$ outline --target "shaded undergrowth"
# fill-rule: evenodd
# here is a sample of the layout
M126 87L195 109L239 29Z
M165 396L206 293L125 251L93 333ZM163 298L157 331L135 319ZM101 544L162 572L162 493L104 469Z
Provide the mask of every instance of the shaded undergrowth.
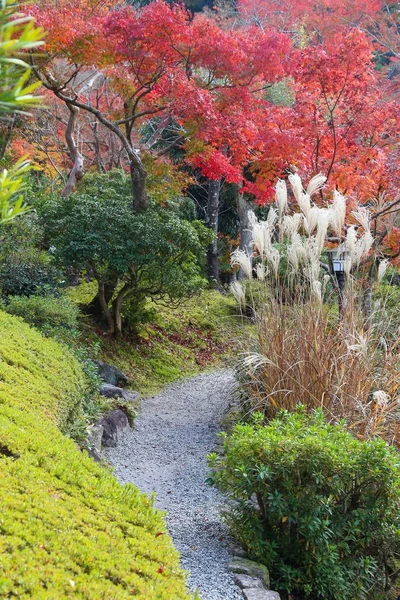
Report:
M239 317L236 303L233 298L212 290L206 290L177 307L173 307L149 302L146 306L146 322L138 324L136 333L128 333L116 339L110 338L95 322L88 318L82 320L82 342L95 349L97 358L116 365L125 372L129 380L129 385L144 395L155 393L166 384L187 376L194 375L200 371L226 364L239 352L238 333L252 327ZM87 302L90 298L90 285L84 284L69 290L69 295L77 302Z

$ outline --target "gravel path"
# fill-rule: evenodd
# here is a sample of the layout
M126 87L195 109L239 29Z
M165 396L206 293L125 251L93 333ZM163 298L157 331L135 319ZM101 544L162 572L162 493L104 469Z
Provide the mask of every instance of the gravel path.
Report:
M227 570L227 563L231 557L225 528L221 522L219 508L223 498L218 492L204 483L207 476L206 454L212 450L216 442L216 435L220 428L220 419L229 400L229 390L234 383L233 374L227 370L207 373L168 386L158 396L143 400L140 414L135 423L135 427L115 449L107 449L104 456L115 466L115 474L121 483L132 482L148 494L157 492L156 506L168 512L167 523L175 545L180 552L182 567L189 571L188 585L191 591L198 589L202 600L238 600L244 598L234 583L233 577Z

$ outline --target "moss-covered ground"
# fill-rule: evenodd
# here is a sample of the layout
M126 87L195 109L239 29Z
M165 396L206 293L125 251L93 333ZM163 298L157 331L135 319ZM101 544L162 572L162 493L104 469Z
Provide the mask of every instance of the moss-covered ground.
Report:
M136 333L127 333L117 339L110 338L101 328L88 318L82 320L83 341L95 350L97 358L116 365L124 371L129 379L129 385L144 395L154 394L166 384L187 376L194 375L200 371L227 364L235 358L239 351L239 335L250 326L239 315L237 303L231 296L222 294L214 290L205 290L201 294L186 301L178 307L172 307L165 304L156 304L149 302L146 308L148 319L138 325ZM78 303L88 303L93 295L93 286L89 284L82 284L75 288L69 288L68 295Z

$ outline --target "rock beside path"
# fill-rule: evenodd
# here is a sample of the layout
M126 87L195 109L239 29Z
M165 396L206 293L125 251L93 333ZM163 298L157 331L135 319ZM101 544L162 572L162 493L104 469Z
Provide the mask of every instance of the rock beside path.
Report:
M121 440L121 436L125 434L129 429L129 423L126 414L120 409L116 409L107 415L100 421L99 425L101 425L103 429L101 442L104 447L108 447L115 448Z
M95 361L97 368L99 376L104 382L113 386L121 387L125 387L128 382L128 378L120 369L102 361Z
M280 600L280 595L276 592L271 591L267 590L262 590L253 588L251 589L247 589L243 590L245 600Z
M115 398L119 398L129 403L136 403L139 397L139 393L132 390L128 390L109 384L104 383L101 387L99 393L103 396L110 399Z
M101 386L100 390L100 394L105 397L108 398L123 398L124 396L124 389L111 384L105 383Z
M102 446L102 441L104 429L102 425L98 424L95 424L90 427L86 439L86 443L89 448L94 448L97 452L101 452Z
M235 574L234 578L237 585L242 589L260 589L264 590L265 586L262 581L258 577L253 577L243 574Z
M228 566L232 558L228 533L221 519L220 508L224 500L217 490L205 484L208 473L206 455L213 450L217 441L217 433L221 428L221 420L229 401L230 392L234 384L233 372L226 370L207 373L168 386L158 396L142 400L140 416L135 420L135 428L127 433L117 448L106 448L104 455L115 466L115 473L121 483L132 482L148 494L157 492L155 506L167 511L167 526L181 555L181 565L190 572L188 584L191 591L198 589L202 600L243 600L243 594L236 584Z
M245 558L236 557L229 563L229 570L237 574L242 574L252 578L257 578L262 581L262 582L267 589L269 590L270 580L269 572L266 566Z

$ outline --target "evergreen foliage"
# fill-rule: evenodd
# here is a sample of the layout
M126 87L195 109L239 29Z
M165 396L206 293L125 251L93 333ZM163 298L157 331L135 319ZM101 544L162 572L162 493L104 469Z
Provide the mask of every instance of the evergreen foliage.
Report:
M132 213L129 197L126 193L127 179L119 172L105 176L94 176L86 188L68 198L54 197L49 199L39 208L49 243L54 246L54 254L60 265L86 273L98 281L98 297L103 300L102 309L112 333L119 333L122 327L121 312L129 299L134 304L132 313L136 311L147 297L155 299L167 299L172 302L191 296L205 285L201 270L201 258L211 235L202 223L181 218L176 208L152 206L146 212ZM108 298L104 292L107 286L111 291Z
M212 479L221 489L229 494L233 502L228 514L228 519L235 534L251 555L269 568L274 586L281 592L312 600L360 600L371 596L371 592L390 588L400 545L400 460L398 452L380 439L362 442L353 437L343 425L328 425L319 409L310 417L302 407L293 414L284 412L267 426L263 426L263 416L258 412L252 424L237 424L230 436L224 436L223 456L211 455Z

